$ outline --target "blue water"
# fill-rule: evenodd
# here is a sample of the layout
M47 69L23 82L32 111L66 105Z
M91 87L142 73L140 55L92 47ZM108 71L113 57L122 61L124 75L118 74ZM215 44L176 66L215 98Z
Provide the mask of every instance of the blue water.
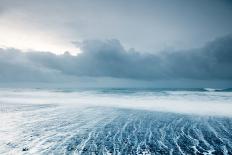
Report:
M114 88L110 89L75 89L71 88L53 89L0 89L0 154L87 154L175 154L232 154L232 93L231 89L212 89L208 88L192 89L118 89Z

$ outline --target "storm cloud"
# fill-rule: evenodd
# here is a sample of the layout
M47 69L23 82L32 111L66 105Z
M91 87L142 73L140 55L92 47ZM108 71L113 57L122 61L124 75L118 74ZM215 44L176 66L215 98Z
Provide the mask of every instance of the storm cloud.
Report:
M176 51L165 51L154 54L145 53L131 49L127 50L121 45L119 41L115 39L102 41L98 40L88 40L81 43L82 53L76 56L72 56L68 52L62 55L56 55L49 52L24 52L14 49L0 49L0 82L9 81L35 81L39 82L54 81L62 81L69 78L88 77L108 77L129 79L149 81L162 80L176 80L180 79L201 80L223 80L232 81L232 36L229 35L224 37L216 39L208 43L204 47L195 49Z

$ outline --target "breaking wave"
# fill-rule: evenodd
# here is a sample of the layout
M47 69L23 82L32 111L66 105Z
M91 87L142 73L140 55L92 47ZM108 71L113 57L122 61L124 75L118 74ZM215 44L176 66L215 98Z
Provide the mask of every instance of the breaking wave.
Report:
M217 88L204 88L203 90L211 92L231 92L232 90L232 88L216 89Z

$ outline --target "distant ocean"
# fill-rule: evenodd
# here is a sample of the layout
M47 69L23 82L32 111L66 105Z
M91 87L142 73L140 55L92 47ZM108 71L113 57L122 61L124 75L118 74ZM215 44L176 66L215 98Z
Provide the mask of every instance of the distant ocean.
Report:
M74 89L68 88L44 89L22 89L2 88L0 91L0 154L66 154L77 155L81 154L86 155L92 154L105 155L116 154L125 155L144 154L148 155L159 154L171 154L175 155L190 154L232 154L232 89L214 89L210 88L188 89L120 89L116 88L94 89Z

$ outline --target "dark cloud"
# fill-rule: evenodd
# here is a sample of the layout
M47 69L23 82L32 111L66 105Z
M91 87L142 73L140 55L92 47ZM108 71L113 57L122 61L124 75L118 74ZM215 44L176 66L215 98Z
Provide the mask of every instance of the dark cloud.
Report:
M118 40L112 40L100 41L98 40L86 41L82 43L82 53L77 56L72 56L67 53L60 55L55 55L51 53L37 52L33 52L23 53L17 50L11 49L0 49L0 81L59 81L70 80L70 78L83 77L108 77L129 79L150 81L161 80L178 80L182 79L197 80L232 80L232 36L227 36L210 42L201 48L184 51L167 51L156 54L146 54L132 50L125 50Z
M64 75L61 74L59 70L57 70L50 68L41 62L41 64L33 62L33 60L28 56L32 55L36 56L37 53L22 53L21 51L13 49L8 49L6 50L0 49L0 82L40 82L59 81L64 79ZM52 56L54 55L49 55ZM47 57L42 57L45 58Z

